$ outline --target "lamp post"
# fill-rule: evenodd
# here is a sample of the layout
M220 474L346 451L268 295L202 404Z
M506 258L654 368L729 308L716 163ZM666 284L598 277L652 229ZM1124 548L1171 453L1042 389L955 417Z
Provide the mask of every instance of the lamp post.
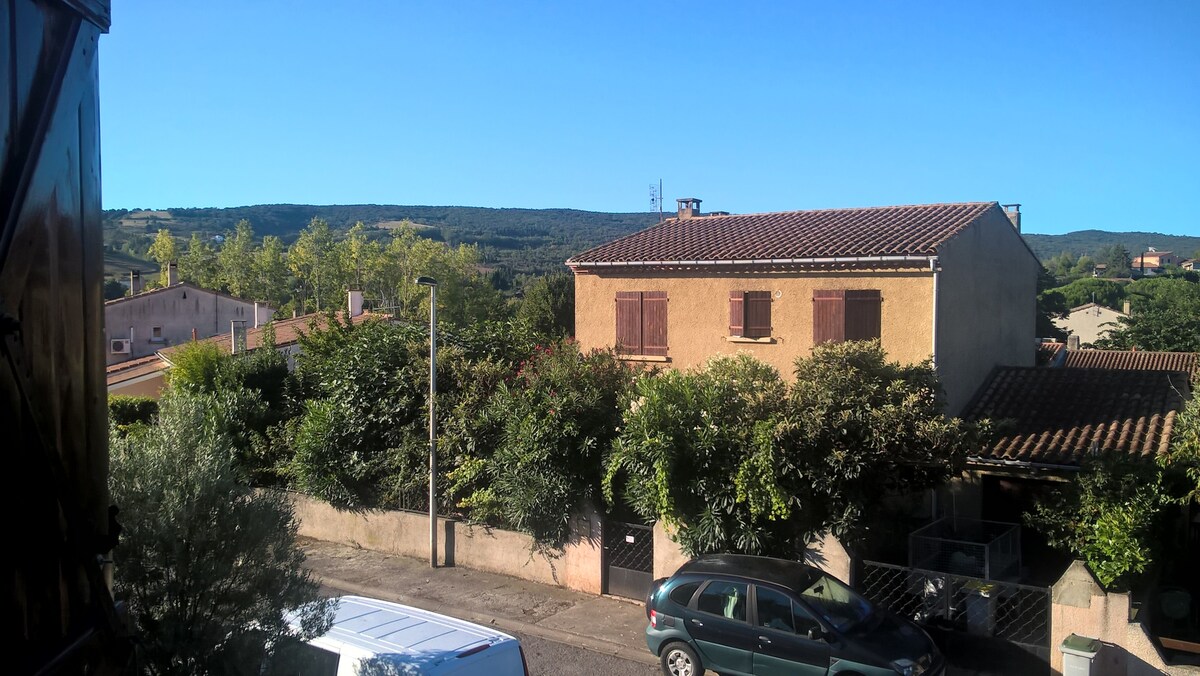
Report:
M435 279L422 275L415 280L416 284L430 287L430 369L429 378L430 384L428 405L429 413L429 516L430 538L430 568L437 568L436 469L436 427L435 408L436 386L436 327L437 289L438 283Z

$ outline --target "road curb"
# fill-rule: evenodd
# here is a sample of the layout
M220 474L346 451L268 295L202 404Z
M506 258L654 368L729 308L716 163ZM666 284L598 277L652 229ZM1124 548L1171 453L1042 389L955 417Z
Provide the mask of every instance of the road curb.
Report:
M579 647L602 654L650 665L657 665L660 661L646 649L637 649L607 640L552 628L509 618L500 617L472 610L450 606L443 603L432 603L426 599L406 595L331 577L312 571L314 575L323 585L343 592L391 601L453 616L483 625L496 627L504 631L530 634L542 639Z

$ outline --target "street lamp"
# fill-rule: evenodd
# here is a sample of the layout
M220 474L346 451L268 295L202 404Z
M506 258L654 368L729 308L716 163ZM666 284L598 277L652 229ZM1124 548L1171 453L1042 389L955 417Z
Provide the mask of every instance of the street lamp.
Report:
M421 276L416 279L415 284L430 287L430 369L429 378L430 384L428 404L429 414L429 496L430 560L431 568L437 568L437 526L436 503L436 427L435 408L436 386L436 335L437 281L431 277Z

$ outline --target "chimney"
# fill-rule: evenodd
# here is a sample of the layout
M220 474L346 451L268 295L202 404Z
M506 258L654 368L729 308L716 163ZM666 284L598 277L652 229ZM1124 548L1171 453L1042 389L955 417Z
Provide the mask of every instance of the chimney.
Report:
M358 288L352 286L348 291L348 305L349 317L356 317L363 314L363 292Z
M260 324L260 303L257 301L255 301L253 307L253 328L259 328Z
M231 354L238 354L247 351L247 333L245 320L231 320Z
M1129 300L1125 300L1123 306L1123 311L1125 315L1131 315L1131 303Z
M179 283L177 262L169 262L167 268L167 286L172 286Z
M682 220L700 216L700 206L702 199L690 198L677 198L678 212L678 218Z
M1020 203L1015 204L1006 204L1002 205L1006 215L1018 233L1021 233L1021 224Z
M1080 350L1080 339L1079 335L1075 334L1070 334L1067 339L1067 349L1072 350Z
M131 270L130 275L130 295L136 295L142 292L142 281L140 273L140 270Z

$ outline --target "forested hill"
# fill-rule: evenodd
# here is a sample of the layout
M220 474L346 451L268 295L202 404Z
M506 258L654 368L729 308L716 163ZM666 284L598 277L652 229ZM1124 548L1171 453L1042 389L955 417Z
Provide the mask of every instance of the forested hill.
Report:
M381 205L338 205L320 206L283 204L222 208L198 208L155 210L105 210L105 241L112 249L143 256L150 239L161 228L169 229L173 236L186 240L195 232L207 237L227 233L242 219L249 220L257 237L274 234L290 244L313 217L325 220L336 231L343 231L360 221L379 237L405 220L413 223L424 236L454 244L479 244L487 262L507 265L514 271L539 273L562 268L562 262L579 251L644 228L658 221L657 213L606 213L567 209L540 209Z
M1024 233L1023 237L1037 256L1043 262L1064 252L1069 252L1076 256L1094 256L1101 250L1114 245L1121 245L1135 257L1152 247L1159 251L1170 251L1184 258L1196 257L1200 252L1200 236L1182 236L1140 232L1111 232L1096 230L1083 230L1060 235Z

